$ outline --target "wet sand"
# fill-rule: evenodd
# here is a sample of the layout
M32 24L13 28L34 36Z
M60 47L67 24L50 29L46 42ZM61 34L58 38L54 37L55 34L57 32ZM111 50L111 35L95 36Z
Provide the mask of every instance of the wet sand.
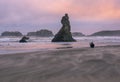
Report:
M22 53L10 54L6 54L0 55L0 82L120 82L120 46L105 46L103 47L97 47L93 49L91 48L78 48L80 49L70 48L53 50L45 51L41 51Z

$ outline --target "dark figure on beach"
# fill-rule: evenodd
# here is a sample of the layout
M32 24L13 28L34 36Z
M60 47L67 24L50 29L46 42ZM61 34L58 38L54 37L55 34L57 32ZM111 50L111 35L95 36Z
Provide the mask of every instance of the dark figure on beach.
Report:
M95 46L95 45L92 41L90 44L91 49L92 48L96 47Z
M28 38L29 40L29 37L23 36L21 40L18 42L23 43L27 42Z

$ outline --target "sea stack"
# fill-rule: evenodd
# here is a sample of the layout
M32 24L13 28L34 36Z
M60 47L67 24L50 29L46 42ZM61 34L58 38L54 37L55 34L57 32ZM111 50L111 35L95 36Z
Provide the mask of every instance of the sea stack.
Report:
M23 36L21 40L18 42L22 43L26 43L29 38L30 37Z
M71 32L71 28L68 14L64 14L66 15L62 17L61 21L62 27L52 40L52 42L75 42L77 40L73 39Z

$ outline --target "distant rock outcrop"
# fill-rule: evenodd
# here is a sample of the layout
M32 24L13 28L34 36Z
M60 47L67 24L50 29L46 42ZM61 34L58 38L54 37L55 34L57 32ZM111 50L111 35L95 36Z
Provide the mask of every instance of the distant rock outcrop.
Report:
M37 36L36 33L37 32L29 32L28 31L27 36Z
M2 33L1 36L22 36L22 33L21 33L17 31L13 32L6 31Z
M116 30L114 31L103 31L97 32L89 36L120 36L120 30Z
M81 36L79 37L84 36L86 36L80 32L74 32L73 31L72 36L79 36L77 37Z
M30 38L29 37L23 36L19 42L22 43L28 42L26 41Z
M72 38L71 29L70 23L69 20L68 14L65 14L65 16L63 16L61 21L62 27L52 40L52 42L72 42L76 41L76 40Z
M30 32L26 35L29 36L33 36L44 37L48 37L53 36L53 35L52 31L46 30L47 29L42 29L42 30L34 32Z

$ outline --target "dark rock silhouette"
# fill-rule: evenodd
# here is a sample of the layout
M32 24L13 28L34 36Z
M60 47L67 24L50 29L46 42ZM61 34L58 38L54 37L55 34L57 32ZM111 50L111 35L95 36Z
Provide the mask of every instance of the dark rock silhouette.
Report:
M37 31L36 34L37 36L46 37L53 36L53 33L51 31L44 29L43 30Z
M65 16L63 16L61 21L62 27L52 40L52 42L72 42L76 41L76 40L72 38L72 35L70 31L71 31L71 28L69 20L68 14L65 14Z
M77 36L81 37L82 36L86 36L80 32L74 32L73 31L72 36Z
M29 40L29 37L23 36L21 40L18 42L23 43L27 42L28 38Z
M36 33L37 32L29 32L28 31L27 36L37 36Z
M1 36L22 36L22 33L21 33L17 31L13 32L6 31L2 33Z
M27 33L27 36L33 36L44 37L48 37L53 36L53 35L52 31L46 30L47 29L42 29L42 30L34 32L31 32Z
M114 30L112 31L101 31L94 33L91 35L89 36L120 36L120 30Z
M95 46L95 45L92 41L90 44L91 49L92 48L96 47Z

